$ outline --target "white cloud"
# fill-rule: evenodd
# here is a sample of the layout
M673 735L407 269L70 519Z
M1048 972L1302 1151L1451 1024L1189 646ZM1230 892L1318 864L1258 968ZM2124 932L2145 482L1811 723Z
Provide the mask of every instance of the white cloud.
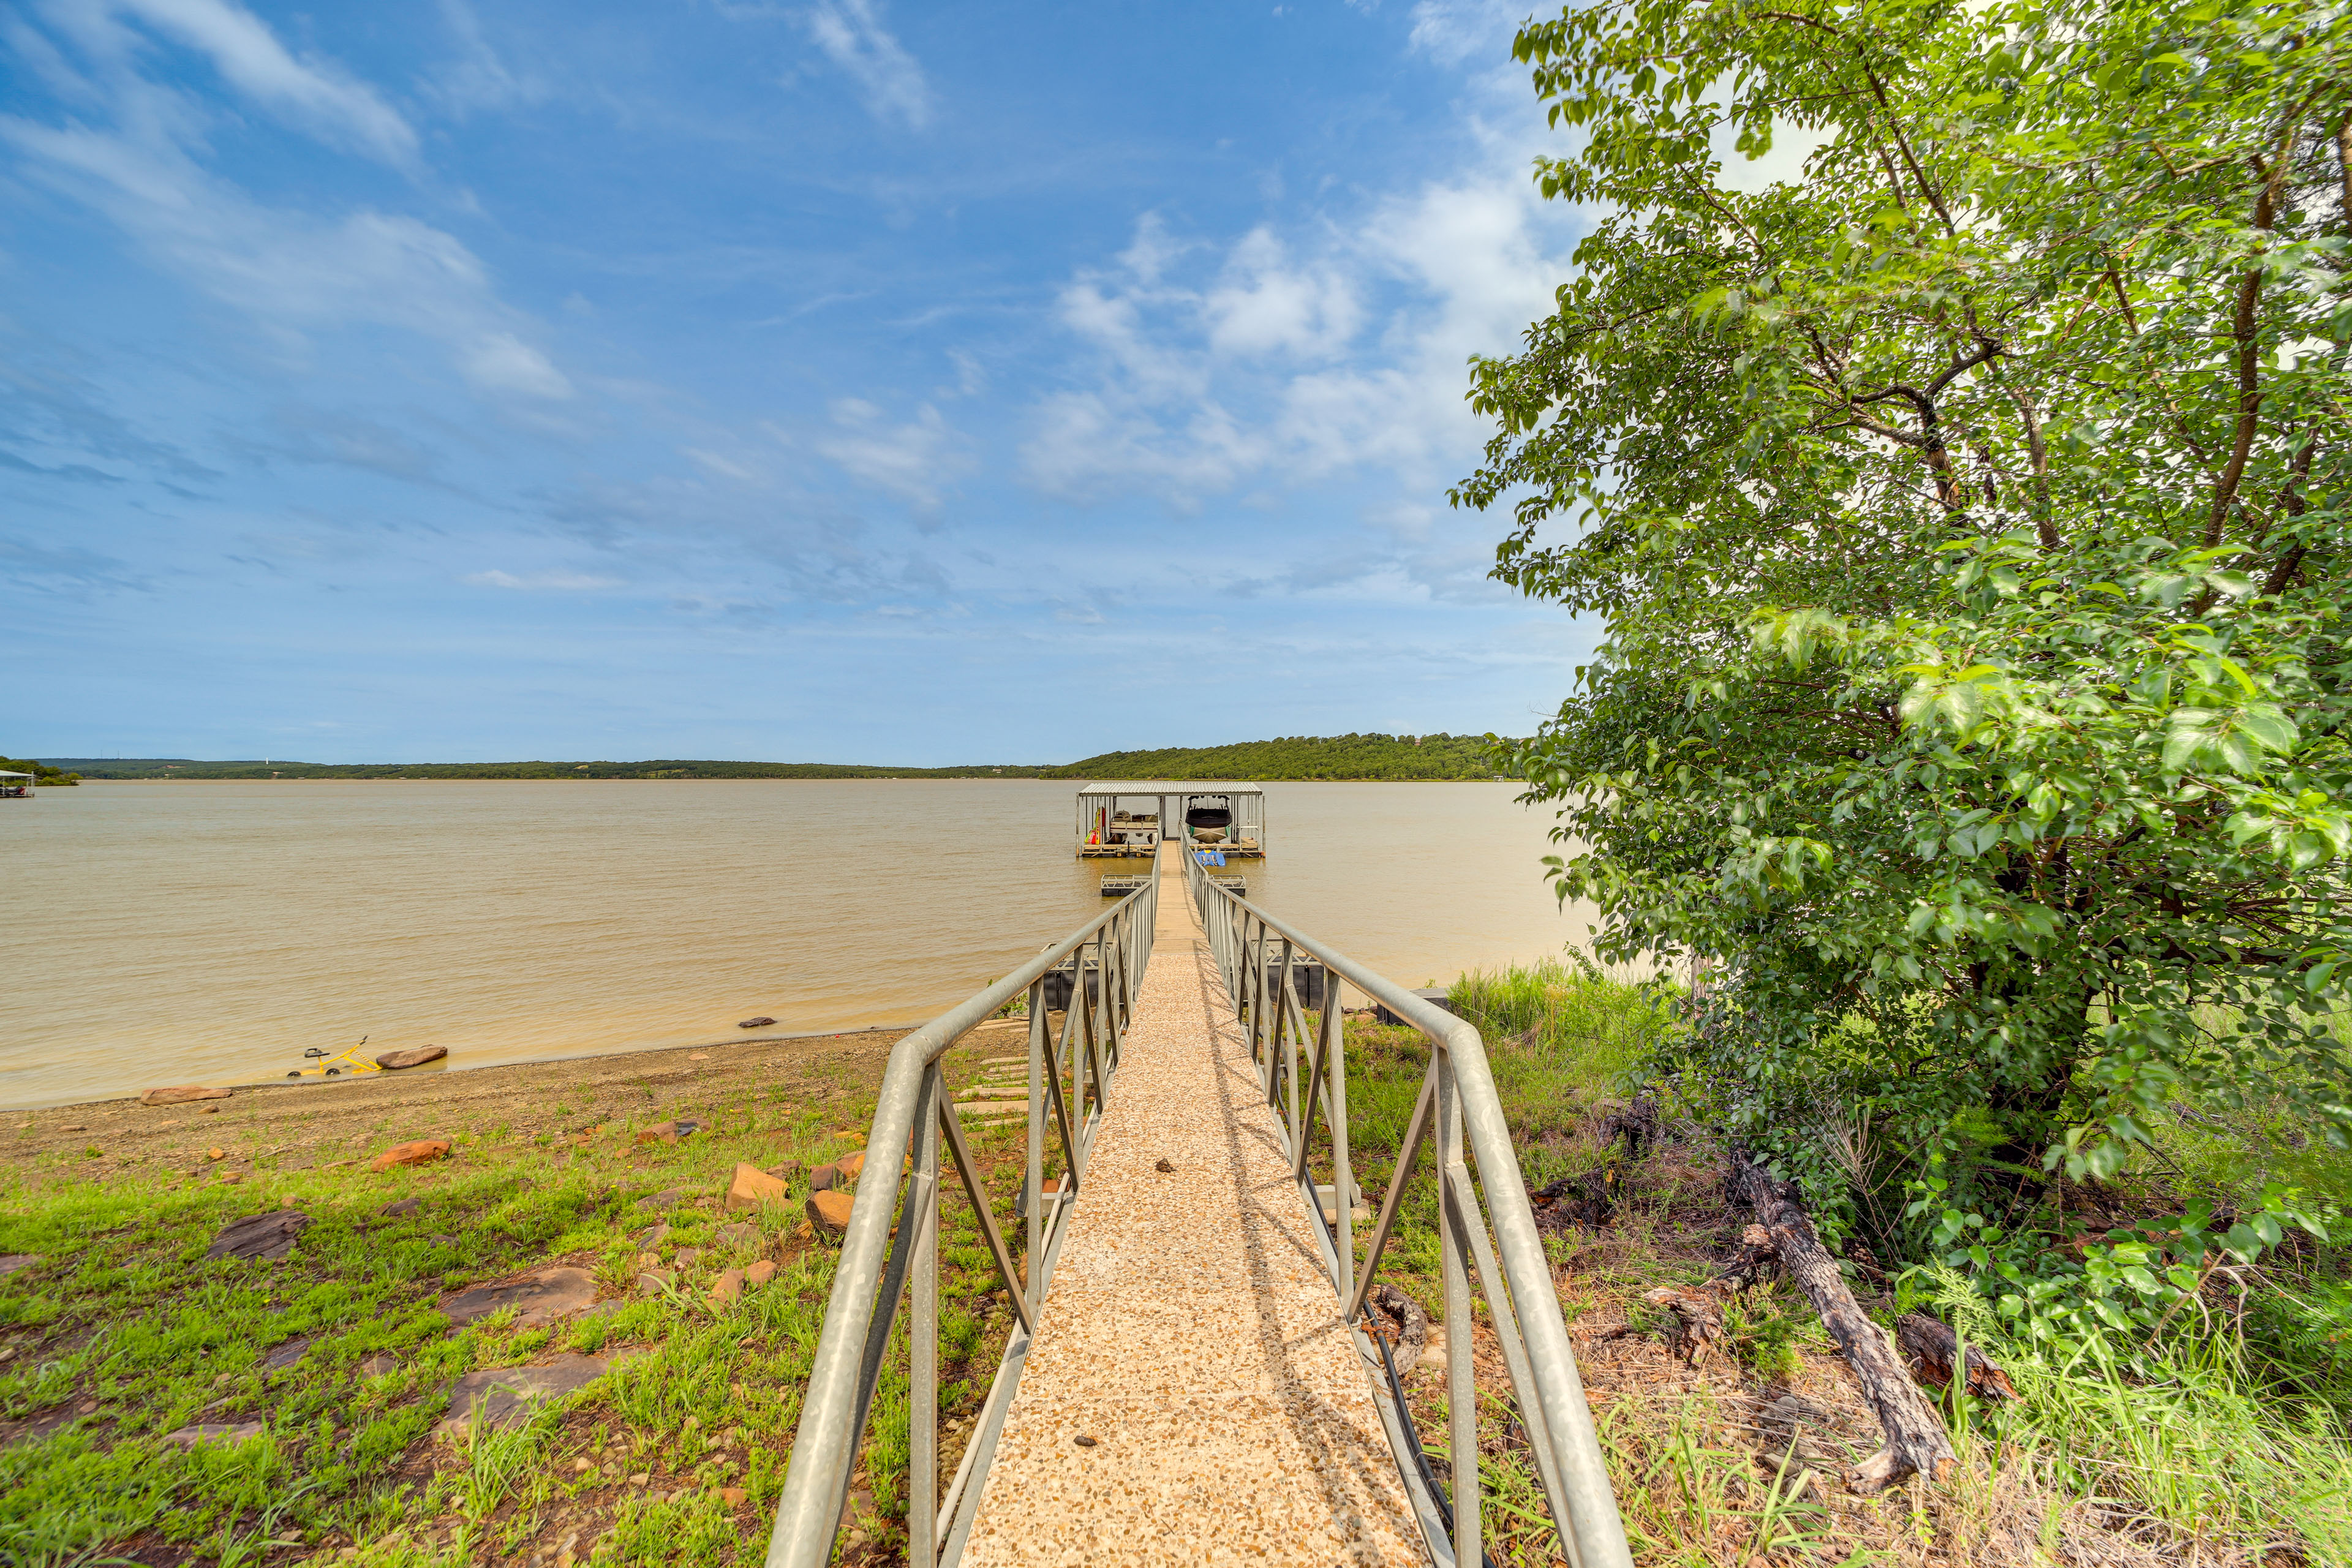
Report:
M814 442L817 450L856 478L925 509L939 504L943 482L967 470L970 466L952 431L931 404L921 405L914 420L895 426L888 424L881 409L855 397L836 400L830 407L838 433Z
M311 332L371 324L414 331L443 345L454 368L478 391L496 401L541 404L572 396L572 383L530 339L533 324L502 302L483 262L453 235L409 216L364 208L334 217L265 205L201 164L206 118L191 98L125 68L132 51L107 16L85 11L52 16L59 37L75 44L99 71L76 80L93 110L58 126L0 114L0 143L19 154L19 173L81 203L113 223L164 269L251 318L262 330L264 345L299 357ZM217 0L118 0L122 8L213 51L224 72L250 93L334 114L387 154L404 146L405 123L370 115L374 95L288 54L252 16ZM51 74L73 68L53 51L43 68ZM10 40L25 55L30 32Z
M501 570L488 570L467 574L461 580L469 584L520 591L587 592L623 585L620 579L558 570L524 574L510 574Z
M490 43L475 11L463 0L441 0L442 16L457 46L457 55L434 68L425 84L427 91L457 114L540 102L548 95L545 82L531 75L514 71Z
M314 56L298 58L284 47L263 22L228 0L112 0L108 9L132 16L154 31L207 56L225 80L252 100L328 137L400 165L410 163L417 152L417 136L404 118L370 88L348 76L335 64Z
M802 16L811 37L834 63L856 83L870 111L877 120L900 122L912 130L923 130L932 116L931 92L921 66L883 24L874 0L821 0Z
M1413 8L1410 45L1442 65L1455 66L1483 56L1495 65L1507 62L1518 23L1528 16L1527 7L1502 0L1421 0Z
M1081 273L1059 296L1061 321L1098 355L1091 384L1050 394L1036 405L1023 461L1032 483L1066 499L1092 499L1143 481L1182 507L1257 482L1294 483L1349 470L1387 469L1411 489L1433 489L1473 462L1484 430L1463 400L1471 353L1511 352L1526 324L1549 307L1551 290L1567 274L1568 214L1545 209L1524 173L1528 144L1486 136L1473 169L1374 204L1346 225L1319 225L1287 241L1263 224L1222 247L1172 237L1156 215L1146 215L1117 265ZM1210 265L1198 287L1185 287L1187 260Z

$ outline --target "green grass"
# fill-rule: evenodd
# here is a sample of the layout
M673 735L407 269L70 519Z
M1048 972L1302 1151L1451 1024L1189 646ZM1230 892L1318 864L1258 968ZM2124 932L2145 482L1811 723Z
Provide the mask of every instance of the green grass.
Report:
M0 1281L0 1419L34 1423L0 1449L0 1563L63 1565L132 1553L238 1568L321 1553L384 1568L429 1568L555 1555L567 1538L583 1565L727 1564L761 1558L830 1289L835 1254L821 1243L786 1242L776 1279L724 1307L709 1300L709 1279L746 1256L711 1246L716 1226L750 1217L718 1206L736 1161L819 1164L846 1151L835 1130L867 1124L870 1100L820 1105L781 1094L702 1111L714 1129L675 1147L636 1147L617 1122L584 1150L465 1138L449 1163L372 1175L362 1169L257 1170L241 1185L117 1173L100 1184L71 1172L0 1194L0 1252L43 1254L50 1263ZM673 1227L658 1247L676 1285L601 1316L525 1331L503 1313L453 1331L434 1307L447 1290L560 1261L591 1268L608 1292L635 1289L637 1235L660 1217ZM436 1439L451 1380L470 1372L625 1347L636 1353L578 1395L511 1429ZM943 1287L946 1372L979 1397L1009 1326L968 1203L955 1191L943 1203L943 1253L981 1262L984 1276L951 1261ZM869 1532L887 1552L904 1508L904 1359L884 1381L866 1474ZM204 1250L227 1220L289 1204L313 1217L287 1261L205 1259ZM250 1440L179 1447L162 1436L194 1423L262 1425ZM798 1202L760 1219L773 1239L799 1222ZM1018 1133L968 1131L985 1162ZM1013 1168L1007 1161L993 1196L1009 1221ZM382 1218L386 1202L420 1197L415 1215ZM308 1341L300 1360L272 1369L269 1353ZM682 1195L658 1214L637 1200L669 1189ZM750 1494L740 1508L721 1501L724 1486Z

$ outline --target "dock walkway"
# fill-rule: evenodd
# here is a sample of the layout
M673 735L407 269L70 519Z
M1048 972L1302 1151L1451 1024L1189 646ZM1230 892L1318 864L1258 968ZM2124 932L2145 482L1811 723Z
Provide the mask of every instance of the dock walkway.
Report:
M991 1568L1018 1564L1422 1564L1426 1560L1360 1357L1340 1322L1338 1303L1237 1020L1169 845L1154 942L1112 1093L963 1559Z

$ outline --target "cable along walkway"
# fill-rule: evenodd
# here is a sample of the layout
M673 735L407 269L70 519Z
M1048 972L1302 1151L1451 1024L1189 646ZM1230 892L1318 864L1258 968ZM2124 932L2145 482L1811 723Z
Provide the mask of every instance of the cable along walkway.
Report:
M1427 1561L1362 1360L1340 1321L1339 1301L1239 1021L1189 900L1162 903L1154 948L1122 1046L1112 1112L1087 1162L1083 1187L962 1560L977 1568L1071 1563L1420 1564Z

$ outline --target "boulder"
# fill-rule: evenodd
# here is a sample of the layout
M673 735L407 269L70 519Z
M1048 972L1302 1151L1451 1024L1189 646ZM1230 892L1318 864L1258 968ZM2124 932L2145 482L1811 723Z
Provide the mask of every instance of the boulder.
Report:
M231 1098L234 1091L226 1088L213 1088L197 1085L152 1088L142 1092L138 1102L143 1106L160 1106Z
M835 1162L835 1167L845 1181L854 1182L861 1175L865 1161L865 1153L863 1149L841 1157Z
M459 1326L511 1306L519 1309L516 1328L538 1328L592 1305L596 1298L593 1274L584 1268L562 1267L543 1269L514 1280L469 1288L442 1300L438 1309L452 1326Z
M655 1269L646 1269L637 1276L635 1288L635 1294L642 1297L656 1296L662 1293L669 1283L669 1275L665 1271Z
M260 1436L264 1430L262 1423L257 1421L235 1425L208 1423L189 1426L165 1435L161 1441L190 1448L200 1443L238 1443Z
M747 1163L739 1163L725 1198L725 1206L730 1210L755 1208L766 1205L781 1203L788 1199L790 1191L788 1184Z
M853 1201L849 1194L835 1190L814 1193L806 1202L805 1212L816 1233L829 1239L838 1239L844 1235L852 1212Z
M374 1058L377 1066L386 1070L397 1070L419 1066L446 1058L448 1053L446 1048L436 1044L388 1051Z
M844 1184L845 1179L837 1167L832 1163L819 1167L810 1174L811 1192L822 1192L835 1189Z
M420 1140L394 1145L378 1155L371 1162L370 1170L381 1172L397 1167L425 1164L446 1158L452 1146L446 1140Z
M415 1197L409 1197L386 1204L379 1211L380 1215L388 1217L404 1217L415 1214L421 1206L421 1200Z
M205 1255L209 1258L229 1258L278 1260L289 1257L299 1235L312 1223L311 1217L297 1210L283 1209L268 1211L233 1221L218 1233Z
M567 1354L544 1366L503 1368L469 1373L449 1384L449 1422L456 1430L464 1430L479 1422L487 1431L520 1423L534 1405L576 1393L606 1372L621 1358L604 1355Z
M714 1280L709 1289L709 1299L714 1304L722 1305L731 1304L740 1298L746 1279L746 1271L740 1268L729 1268L722 1271Z
M756 1288L766 1285L772 1280L778 1270L778 1266L772 1259L762 1258L754 1262L745 1270L744 1279L747 1286Z

